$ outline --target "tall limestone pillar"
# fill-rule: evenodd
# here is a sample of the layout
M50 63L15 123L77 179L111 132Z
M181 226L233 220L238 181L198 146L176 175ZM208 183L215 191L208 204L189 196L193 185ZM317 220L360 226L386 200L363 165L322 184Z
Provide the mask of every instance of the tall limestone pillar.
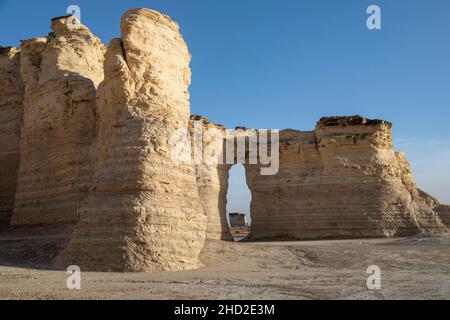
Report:
M72 30L67 26L67 17L60 17L52 20L52 32L45 38L39 38L23 41L21 48L21 72L25 89L23 125L21 133L20 162L12 226L16 228L33 227L42 227L48 230L54 227L73 226L78 219L78 210L89 186L91 174L90 157L90 147L94 138L96 125L95 114L95 88L102 79L102 64L105 47L83 24Z
M190 112L188 88L190 84L191 76L189 65L191 57L177 25L169 17L148 9L133 9L123 15L121 23L121 38L110 41L105 62L105 79L98 89L98 134L96 139L93 182L88 195L79 212L80 219L69 246L56 258L55 265L62 268L75 263L83 270L151 271L192 269L199 266L199 255L205 240L206 218L201 205L196 180L195 166L174 163L171 158L171 151L174 146L170 136L177 130L188 130Z

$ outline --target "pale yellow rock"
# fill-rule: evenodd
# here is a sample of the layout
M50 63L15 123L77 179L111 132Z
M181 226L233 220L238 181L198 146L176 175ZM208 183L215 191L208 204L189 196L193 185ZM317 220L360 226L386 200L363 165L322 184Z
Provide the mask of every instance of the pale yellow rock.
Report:
M209 239L232 241L233 239L230 232L227 219L227 196L230 165L226 165L223 152L225 149L225 131L224 127L216 125L201 116L191 116L191 125L190 132L192 137L195 132L195 124L200 124L202 135L202 155L206 154L213 156L217 156L217 163L207 163L203 156L201 163L196 165L196 171L199 194L201 201L202 207L208 219L206 237ZM222 153L219 152L218 144L222 146ZM217 144L218 139L222 140Z
M204 244L207 221L200 202L194 165L178 165L171 160L171 152L174 146L170 138L175 130L188 130L190 110L188 88L190 84L190 55L176 23L166 16L148 9L133 9L123 15L121 25L122 38L112 40L108 48L105 64L105 79L98 89L98 135L96 140L93 184L80 211L80 220L70 244L55 261L55 265L62 267L72 264L78 265L84 270L151 271L171 271L195 268L199 266L198 258Z
M252 194L251 212L252 216L252 227L249 239L308 239L403 236L419 234L425 232L441 232L447 230L435 212L438 202L415 187L409 165L403 156L392 151L391 124L381 120L368 120L359 116L324 118L318 123L314 132L283 131L280 135L280 172L274 176L260 176L259 166L247 166L247 181Z
M52 266L63 269L74 264L84 270L113 271L174 271L200 267L199 256L206 238L231 240L226 214L229 169L232 164L195 162L188 164L174 162L172 155L176 142L172 138L175 132L195 132L198 123L203 133L213 129L223 133L221 138L202 137L201 148L207 150L212 144L227 145L225 129L199 116L190 117L189 88L191 79L190 54L176 23L166 16L148 9L132 9L121 18L121 38L111 40L107 52L101 41L82 25L75 29L68 28L66 16L52 19L52 33L47 37L23 41L21 49L0 47L0 229L7 227L11 216L10 236L19 235L26 247L50 259L59 253ZM354 116L322 118L312 132L285 130L280 133L280 169L276 175L261 175L261 165L246 164L247 183L252 193L251 213L253 219L249 240L349 238L406 236L448 231L450 208L417 188L405 155L393 151L390 122ZM253 135L257 131L241 128L236 134Z
M21 48L21 73L25 88L23 128L21 134L20 162L14 212L11 223L13 227L37 226L74 225L78 219L78 210L90 184L92 172L90 157L90 149L95 133L96 126L95 111L95 97L96 87L103 77L102 67L105 49L101 41L84 26L74 30L69 30L66 25L67 17L52 19L52 31L47 38L39 38L23 41Z
M20 157L20 129L22 125L22 120L23 108L22 104L23 98L23 87L20 72L20 52L18 48L12 47L0 47L0 231L9 227L11 217L14 205L14 201L17 179L17 173Z

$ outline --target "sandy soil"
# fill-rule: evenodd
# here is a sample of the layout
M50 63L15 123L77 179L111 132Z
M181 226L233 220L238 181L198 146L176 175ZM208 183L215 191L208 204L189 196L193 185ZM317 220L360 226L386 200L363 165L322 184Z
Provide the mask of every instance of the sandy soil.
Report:
M67 275L63 272L44 270L45 265L34 264L27 266L7 261L4 254L0 255L0 299L185 299L450 299L450 234L438 237L366 240L256 243L231 243L216 241L208 242L201 259L206 266L198 270L171 273L135 274L103 273L82 272L82 288L78 291L71 291L66 288ZM377 291L369 291L366 286L367 277L366 270L369 265L378 265L381 269L382 290ZM0 253L8 240L0 238Z

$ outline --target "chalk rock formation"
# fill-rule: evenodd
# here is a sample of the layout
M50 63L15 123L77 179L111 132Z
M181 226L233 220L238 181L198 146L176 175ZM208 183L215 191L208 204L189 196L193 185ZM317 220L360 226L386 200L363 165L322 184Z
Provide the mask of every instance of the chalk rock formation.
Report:
M80 210L80 220L69 245L55 261L55 265L62 267L75 263L85 270L150 271L190 269L198 266L198 257L205 239L206 217L202 209L197 188L195 166L174 164L170 156L174 146L170 136L177 130L188 130L190 110L188 89L191 77L189 66L190 55L176 23L158 12L145 9L132 9L122 17L121 26L122 39L113 39L108 47L105 64L105 79L98 89L98 135L96 140L93 184Z
M450 205L440 205L437 210L438 213L440 218L445 225L450 228Z
M233 239L230 232L227 219L227 195L230 165L225 164L224 154L226 133L224 127L215 124L200 116L191 116L191 122L190 131L192 137L197 133L201 132L201 137L198 137L201 141L202 150L200 151L203 156L201 160L196 162L196 171L198 188L201 201L202 207L208 219L206 237L211 239L231 241Z
M102 77L102 63L105 49L102 43L84 25L71 31L67 26L67 17L52 19L52 31L47 38L39 38L23 41L21 48L21 72L25 88L24 109L24 120L21 135L21 154L14 213L12 219L12 226L64 225L73 224L78 220L78 210L88 189L91 173L89 150L94 137L96 124L95 115L95 90Z
M26 256L31 252L49 259L57 255L53 263L55 267L65 269L74 263L83 270L114 271L170 271L197 268L205 238L231 240L226 215L229 163L224 155L224 145L236 147L242 138L255 147L257 131L241 128L224 140L226 129L198 116L190 117L189 94L190 77L190 54L176 23L166 16L148 9L132 9L121 18L121 39L113 39L107 49L85 26L68 24L68 16L52 19L52 33L47 37L23 41L20 49L0 47L0 230L12 223L8 234L21 236L20 247L27 247ZM251 159L246 165L247 182L252 194L252 225L250 239L309 239L401 236L448 230L450 209L416 187L405 155L392 151L391 123L355 116L322 118L312 132L281 131L279 170L275 175L261 175L262 166L243 148L230 156L235 163ZM173 155L179 143L178 132L192 133L195 139L183 141L190 145L188 157L195 162L176 162ZM195 144L200 129L200 153Z
M14 198L16 189L17 177L20 155L20 129L22 125L22 117L23 109L22 105L23 97L23 88L20 73L20 53L18 48L12 47L0 47L0 231L7 228L9 226L14 204Z
M251 212L252 216L252 226L250 239L303 239L404 236L429 231L445 231L446 229L434 211L438 205L437 201L418 189L414 183L409 165L403 155L392 150L391 123L379 120L369 120L355 115L355 117L336 117L320 119L314 132L302 132L287 130L280 132L280 169L278 174L273 176L260 176L259 166L247 166L247 181L252 194Z

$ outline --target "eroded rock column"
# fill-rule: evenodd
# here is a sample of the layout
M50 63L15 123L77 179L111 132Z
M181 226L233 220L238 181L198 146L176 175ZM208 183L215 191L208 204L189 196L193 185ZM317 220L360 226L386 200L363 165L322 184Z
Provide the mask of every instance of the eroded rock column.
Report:
M199 255L205 239L206 219L199 198L194 165L175 164L171 158L172 145L171 136L175 130L188 130L190 109L188 89L191 77L189 66L190 55L176 23L160 13L145 9L132 9L122 17L121 28L122 38L112 40L108 48L105 65L105 80L98 89L98 113L99 129L96 141L93 185L80 211L80 220L68 248L56 259L55 265L63 267L73 263L85 270L150 271L191 269L199 266Z
M13 227L38 226L48 229L57 226L74 225L78 220L78 209L89 188L92 171L90 160L90 149L95 133L96 124L95 113L95 95L96 87L103 77L102 67L105 47L84 25L71 31L66 25L67 17L52 19L52 31L47 38L39 38L23 41L21 48L21 73L25 88L23 128L21 134L20 163L15 201L15 209L12 219Z
M208 218L208 224L206 236L209 239L232 241L233 239L230 232L227 219L227 197L229 173L230 167L226 165L211 166L205 165L197 165L197 178L200 197L203 209Z
M343 218L343 222L336 224L341 229L348 229L353 236L383 236L387 237L413 235L425 232L435 232L444 231L445 227L440 220L434 210L439 205L437 201L416 187L409 164L403 154L394 152L392 141L392 123L380 120L371 120L360 117L335 117L322 119L316 126L316 137L322 160L323 173L327 178L330 185L334 186L333 201L335 203L336 219Z
M401 236L418 234L422 232L444 231L445 227L436 214L437 201L416 188L408 163L402 155L392 150L391 123L379 120L370 120L358 117L337 117L320 119L314 132L301 132L290 130L282 131L280 135L280 169L278 174L273 176L260 176L259 166L247 166L247 181L252 194L252 220L251 239L303 239Z
M10 221L14 206L14 202L17 180L17 173L19 165L20 155L20 129L22 125L23 105L23 87L20 72L20 49L13 47L0 47L0 231L9 227Z
M190 124L191 137L194 137L198 130L202 135L194 140L200 140L199 142L203 156L202 160L196 162L196 171L199 194L203 210L207 217L207 226L206 237L209 239L232 241L233 239L230 232L227 217L227 200L229 173L231 165L225 163L226 129L220 125L216 125L201 116L192 116Z

